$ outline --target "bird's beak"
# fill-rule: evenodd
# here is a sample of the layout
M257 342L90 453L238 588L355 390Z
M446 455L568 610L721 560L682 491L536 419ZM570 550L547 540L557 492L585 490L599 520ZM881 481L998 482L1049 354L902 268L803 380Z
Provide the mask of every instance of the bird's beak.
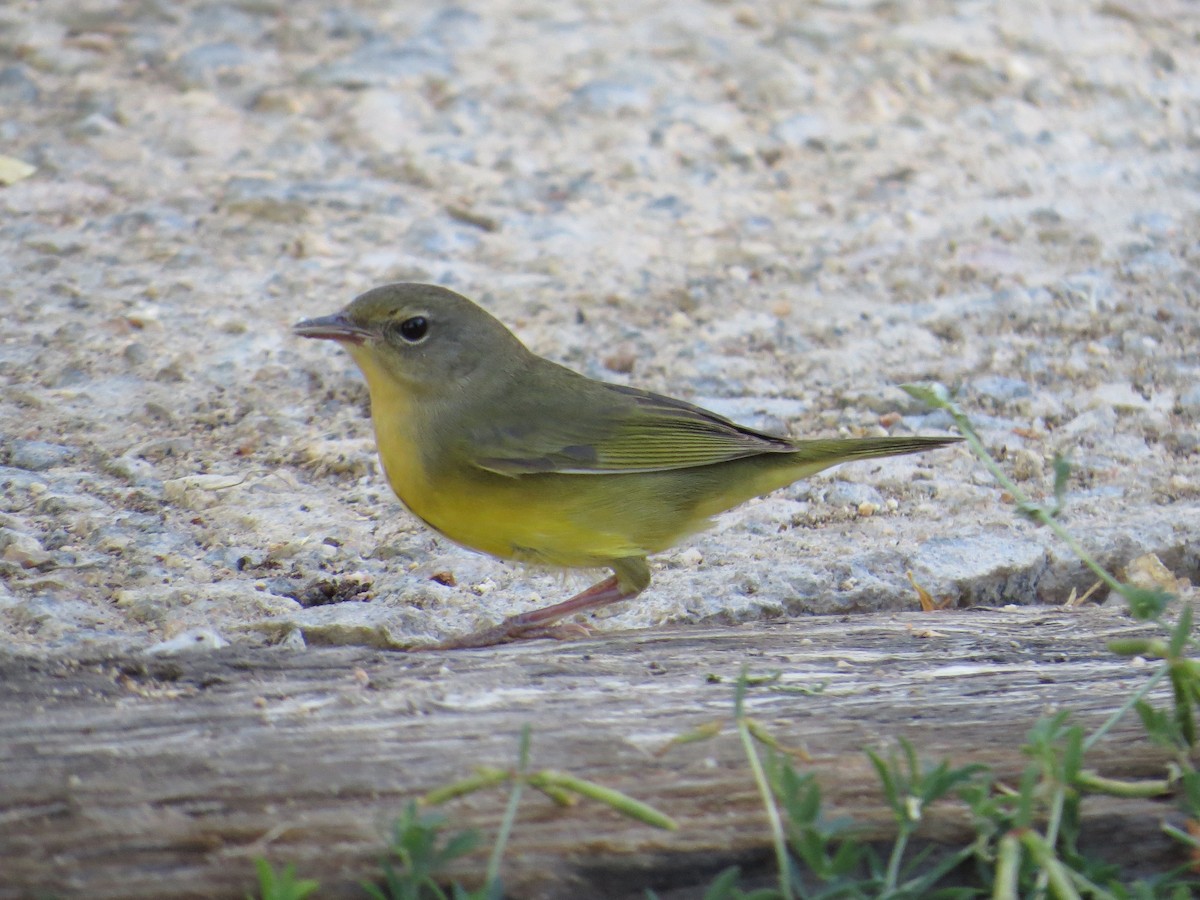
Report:
M372 332L351 322L344 313L340 312L332 315L302 320L293 325L294 334L309 338L324 339L361 345L368 338L373 336Z

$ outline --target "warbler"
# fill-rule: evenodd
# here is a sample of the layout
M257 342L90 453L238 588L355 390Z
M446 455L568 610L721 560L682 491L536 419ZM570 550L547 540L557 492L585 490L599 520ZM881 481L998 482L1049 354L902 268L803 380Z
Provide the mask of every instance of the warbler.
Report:
M293 329L298 336L335 341L348 351L366 378L379 456L388 482L403 504L427 525L457 543L502 559L560 568L609 568L612 576L555 605L509 617L497 625L438 645L442 647L481 647L519 639L563 635L572 627L559 624L564 618L638 596L652 580L647 558L710 524L714 515L841 462L925 451L958 441L952 437L889 437L803 440L763 433L686 402L640 389L594 380L532 353L498 320L465 297L436 285L397 282L367 291L336 314L299 321Z

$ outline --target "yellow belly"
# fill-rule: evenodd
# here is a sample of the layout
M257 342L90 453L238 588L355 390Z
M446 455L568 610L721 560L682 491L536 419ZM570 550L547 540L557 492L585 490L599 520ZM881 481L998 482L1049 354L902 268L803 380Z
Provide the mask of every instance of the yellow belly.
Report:
M457 543L498 557L555 566L588 568L606 565L617 559L645 555L656 550L637 541L620 514L596 487L612 479L602 476L533 475L511 478L447 461L428 470L413 446L398 434L379 438L380 455L390 486L408 509L430 526Z
M662 547L647 547L632 534L622 510L610 496L612 483L605 489L598 483L610 481L604 476L532 475L512 479L449 458L431 459L427 448L418 447L419 415L411 398L373 368L369 360L359 360L371 389L374 425L380 458L390 486L407 508L431 527L457 543L498 557L563 567L590 568L604 566L617 559L645 555Z

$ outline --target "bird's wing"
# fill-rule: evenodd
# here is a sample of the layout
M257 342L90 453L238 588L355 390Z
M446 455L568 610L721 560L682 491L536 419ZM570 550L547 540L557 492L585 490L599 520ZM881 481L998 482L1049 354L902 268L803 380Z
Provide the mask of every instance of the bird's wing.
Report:
M791 452L795 446L786 439L757 432L690 404L649 392L582 379L572 385L576 391L554 391L554 396L569 396L563 404L544 400L532 408L510 412L502 422L492 417L487 425L473 430L468 444L474 465L508 477L547 472L570 474L606 474L662 471L708 465L765 453Z

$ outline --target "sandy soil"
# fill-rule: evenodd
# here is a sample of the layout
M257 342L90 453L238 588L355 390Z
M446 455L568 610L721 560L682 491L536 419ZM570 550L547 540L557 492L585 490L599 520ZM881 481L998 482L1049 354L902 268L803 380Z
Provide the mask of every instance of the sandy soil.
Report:
M1024 488L1043 498L1055 452L1075 460L1068 521L1081 540L1114 567L1153 551L1177 577L1200 572L1200 352L1200 52L1200 8L1187 2L679 3L597 4L498 0L438 9L410 2L19 0L0 6L0 153L37 167L0 191L0 645L32 652L250 642L399 644L447 635L565 595L588 578L519 570L455 547L405 514L382 480L375 458L364 387L346 355L289 334L296 318L334 311L363 289L392 280L435 281L477 298L539 352L595 376L679 395L754 425L805 435L943 432L947 419L926 413L895 386L926 378L950 385ZM657 562L652 589L597 627L907 607L916 601L904 571L952 603L1060 602L1092 581L1050 537L1024 522L965 450L844 467L745 506Z

